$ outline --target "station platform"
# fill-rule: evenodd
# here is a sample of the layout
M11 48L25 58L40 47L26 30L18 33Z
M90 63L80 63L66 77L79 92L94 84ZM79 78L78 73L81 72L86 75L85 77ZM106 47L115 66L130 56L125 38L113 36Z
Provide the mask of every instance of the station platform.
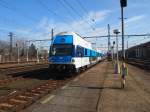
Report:
M31 106L21 112L150 112L150 73L140 70L137 68L129 65L129 75L127 76L126 85L124 89L121 89L121 86L120 75L114 74L114 68L112 63L110 62L105 61L96 65L78 76L73 80L61 88L58 89L49 94Z

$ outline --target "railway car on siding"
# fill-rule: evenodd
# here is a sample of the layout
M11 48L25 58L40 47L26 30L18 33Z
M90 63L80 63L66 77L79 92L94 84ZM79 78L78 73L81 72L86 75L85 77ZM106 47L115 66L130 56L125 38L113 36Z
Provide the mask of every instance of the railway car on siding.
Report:
M60 71L77 72L82 68L87 68L92 65L99 62L101 59L103 55L102 53L97 51L92 48L92 44L88 42L79 35L73 32L62 32L53 37L53 39L50 47L49 56L49 70L52 71L56 70Z
M126 50L126 58L133 58L146 60L150 60L150 42L146 42L146 43L141 44L130 48Z

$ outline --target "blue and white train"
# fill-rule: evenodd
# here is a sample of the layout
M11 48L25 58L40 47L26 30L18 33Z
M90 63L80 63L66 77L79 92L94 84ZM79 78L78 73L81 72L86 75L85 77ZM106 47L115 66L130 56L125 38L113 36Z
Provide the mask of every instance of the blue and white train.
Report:
M63 32L61 33L60 33L55 36L54 37L51 44L49 54L49 69L52 70L62 71L77 72L82 68L87 68L92 65L100 61L103 55L101 52L97 52L97 51L93 49L91 43L90 43L85 40L80 36L77 34L73 32Z

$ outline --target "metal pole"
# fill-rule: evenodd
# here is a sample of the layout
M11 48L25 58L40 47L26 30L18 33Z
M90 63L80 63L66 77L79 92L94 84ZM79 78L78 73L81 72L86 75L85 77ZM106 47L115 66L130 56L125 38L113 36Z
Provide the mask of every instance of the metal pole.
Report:
M113 58L115 61L115 45L113 45Z
M53 42L54 30L52 27L51 34L51 39Z
M113 60L115 60L115 55L114 51L115 47L115 41L113 41Z
M37 63L39 63L39 59L38 52L38 47L37 49Z
M113 47L112 45L111 50L112 60L112 62L114 58L113 55Z
M29 61L28 50L28 46L27 49L27 63Z
M28 63L29 59L28 51L29 53L28 49L28 45L26 40L26 48L27 46L26 51L26 60Z
M18 64L20 62L19 55L20 54L19 51L19 45L17 45L18 57Z
M13 33L11 31L8 36L10 37L10 46L9 57L9 61L13 60L12 59L12 45L13 41L12 43L13 39Z
M119 61L119 60L118 57L119 59L118 54L118 34L116 34L116 48L117 60L117 64Z
M116 33L116 72L117 74L120 73L119 58L118 53L118 33L120 32Z
M122 29L122 58L125 59L125 55L124 44L124 20L123 11L123 7L121 7L121 17Z
M126 56L128 59L128 39L127 41L127 45ZM129 37L128 36L128 38L129 38Z
M110 25L108 23L108 52L110 52Z

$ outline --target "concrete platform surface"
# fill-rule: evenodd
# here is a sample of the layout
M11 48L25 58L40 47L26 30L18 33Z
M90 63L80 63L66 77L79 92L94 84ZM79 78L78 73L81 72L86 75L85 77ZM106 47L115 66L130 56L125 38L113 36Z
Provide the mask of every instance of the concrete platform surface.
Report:
M127 83L125 89L121 89L120 86L120 76L118 75L113 74L113 71L114 72L112 63L108 62L105 61L88 70L77 77L72 81L63 87L49 94L40 100L36 103L21 112L150 112L150 79L150 75L140 74L143 72L142 71L135 67L129 66L130 68L130 72L128 76L127 77ZM138 70L142 72L140 72L136 73L134 72ZM145 76L147 78L142 78Z

